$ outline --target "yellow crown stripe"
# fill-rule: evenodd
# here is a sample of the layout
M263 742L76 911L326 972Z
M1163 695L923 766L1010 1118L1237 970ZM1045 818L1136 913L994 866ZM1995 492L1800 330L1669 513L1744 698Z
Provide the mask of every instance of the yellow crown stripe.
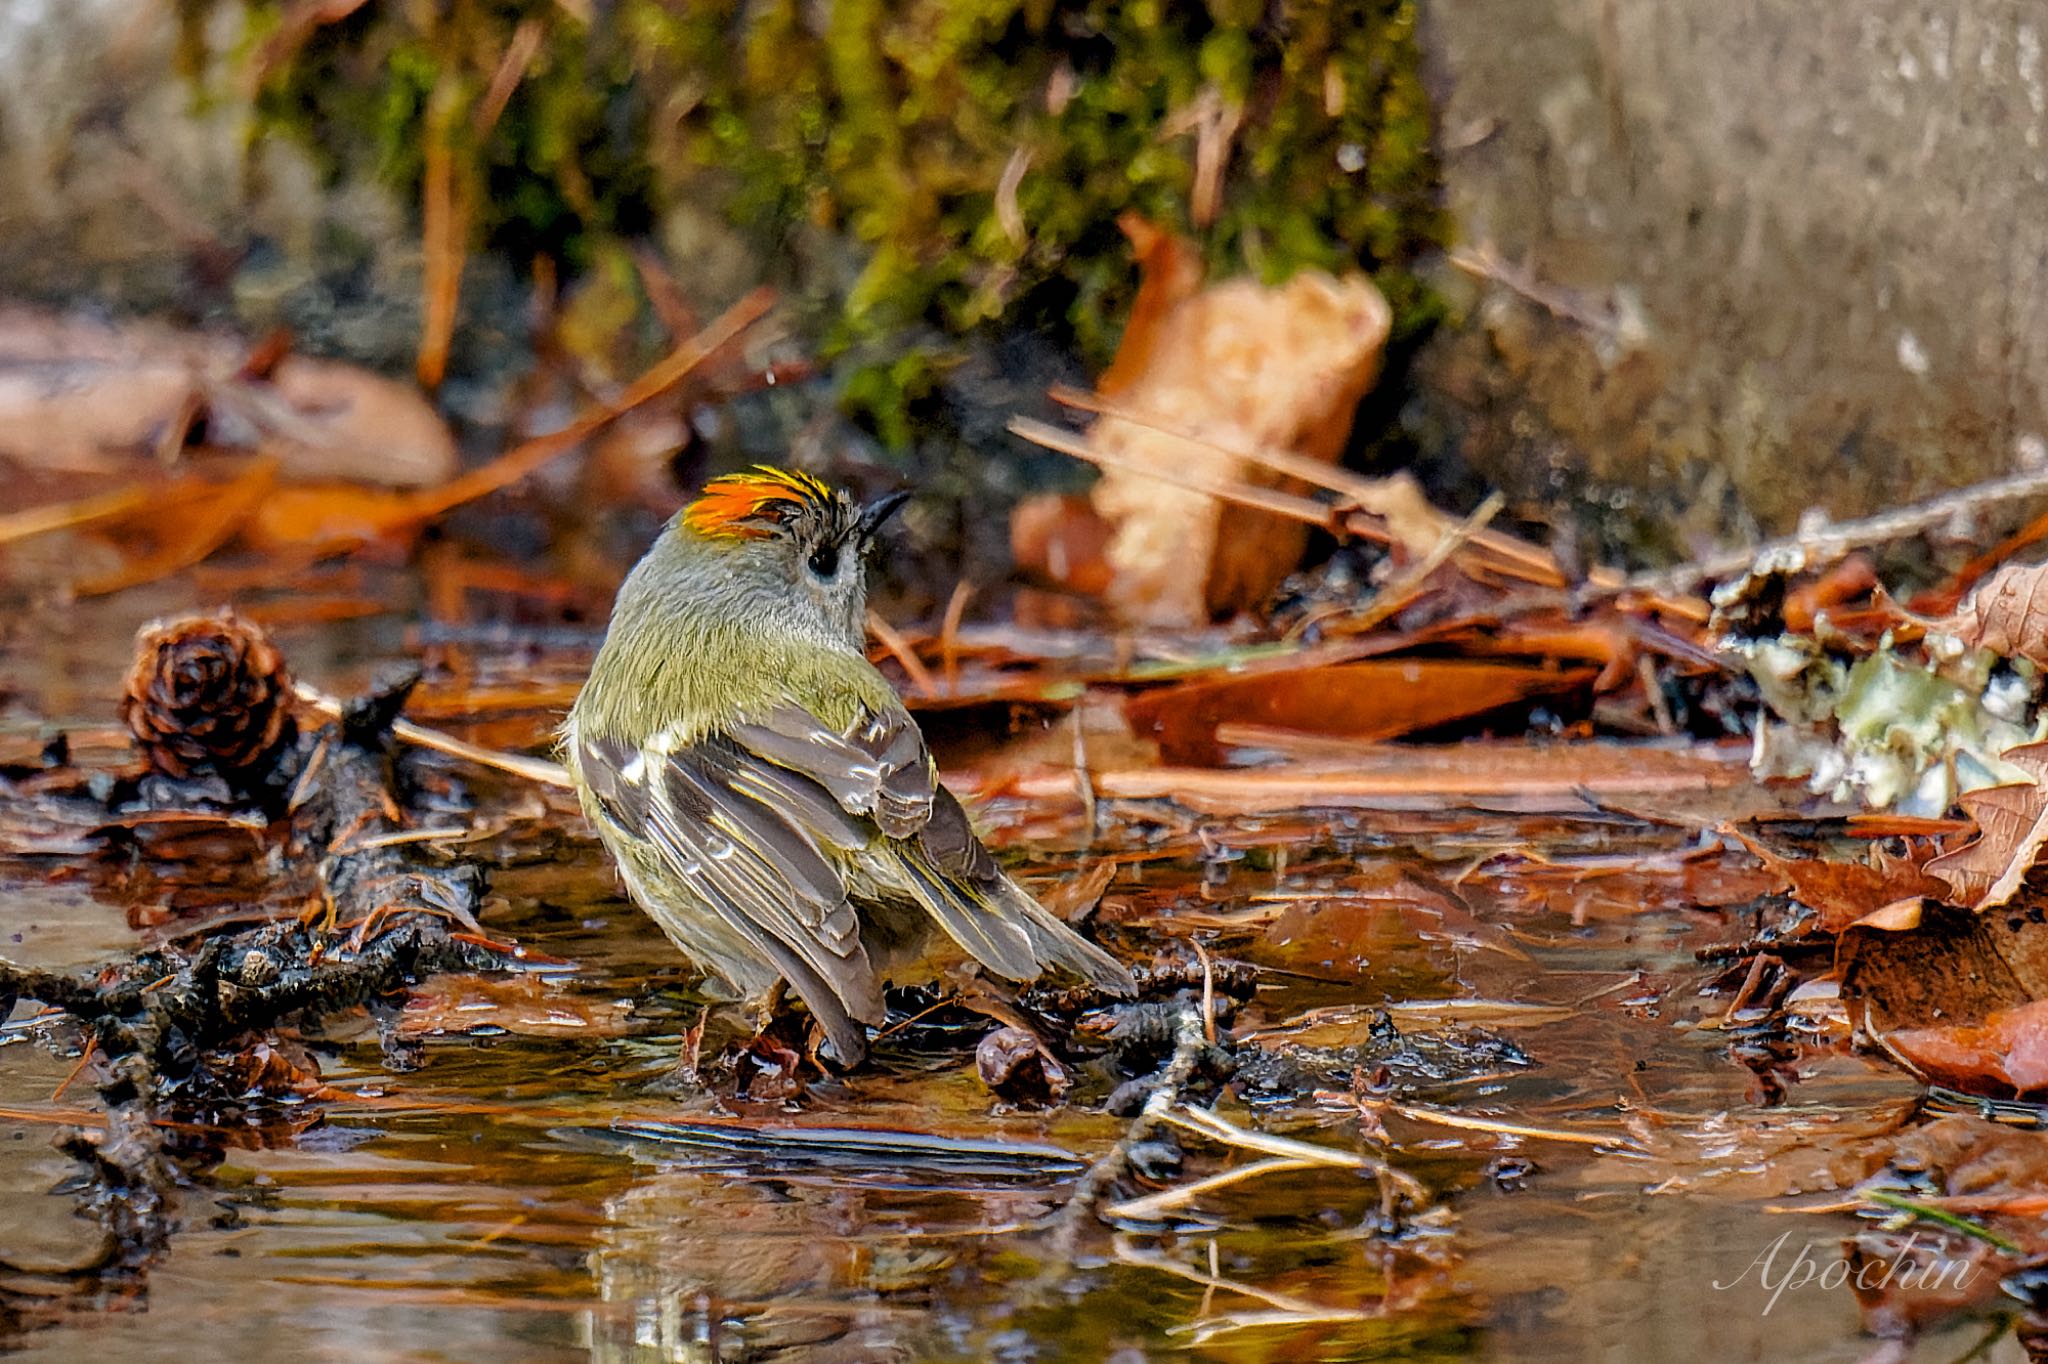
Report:
M833 495L829 486L808 473L757 464L752 471L726 475L707 483L699 497L685 509L684 524L701 534L731 538L758 538L770 534L773 527L759 523L784 520L792 509L806 505L828 505Z

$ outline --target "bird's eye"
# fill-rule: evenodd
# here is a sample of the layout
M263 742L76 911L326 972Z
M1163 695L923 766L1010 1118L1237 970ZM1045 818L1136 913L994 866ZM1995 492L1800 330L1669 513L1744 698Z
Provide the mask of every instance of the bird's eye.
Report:
M812 574L821 580L829 579L836 575L839 564L839 551L837 545L825 544L814 549L808 558L807 565Z

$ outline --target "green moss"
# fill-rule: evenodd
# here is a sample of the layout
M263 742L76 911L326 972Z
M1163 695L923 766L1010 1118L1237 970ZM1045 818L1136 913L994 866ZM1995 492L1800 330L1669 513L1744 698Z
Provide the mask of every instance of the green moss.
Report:
M1115 218L1128 209L1194 234L1218 275L1248 271L1274 281L1305 267L1370 269L1391 298L1402 333L1427 323L1433 308L1407 266L1443 234L1410 0L811 0L612 0L600 25L583 25L557 0L440 0L365 6L269 69L258 100L261 126L321 149L333 174L371 174L416 193L426 126L438 98L473 108L522 20L545 26L540 52L489 135L475 138L468 119L449 120L451 145L483 191L477 228L486 246L556 256L575 271L604 256L601 243L644 233L675 203L716 204L772 261L798 260L797 240L822 227L852 248L847 278L791 280L824 356L859 356L843 393L885 439L896 441L945 357L891 349L894 337L962 336L989 324L1041 328L1097 367L1111 355L1136 280ZM1240 111L1213 222L1190 222L1198 139L1193 112L1206 105ZM276 30L283 0L183 0L196 64L201 18L222 3L247 10L251 36Z

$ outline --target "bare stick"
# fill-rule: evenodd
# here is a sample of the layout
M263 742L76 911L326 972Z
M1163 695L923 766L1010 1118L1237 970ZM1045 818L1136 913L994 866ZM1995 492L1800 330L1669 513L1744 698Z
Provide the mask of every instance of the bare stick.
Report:
M1831 524L1722 553L1663 572L1631 578L1627 586L1655 592L1686 590L1704 580L1725 578L1746 572L1763 556L1803 549L1809 556L1832 557L1855 549L1905 538L1934 529L1951 520L2007 503L2048 495L2048 470L2023 473L1974 485L1917 504L1865 518Z

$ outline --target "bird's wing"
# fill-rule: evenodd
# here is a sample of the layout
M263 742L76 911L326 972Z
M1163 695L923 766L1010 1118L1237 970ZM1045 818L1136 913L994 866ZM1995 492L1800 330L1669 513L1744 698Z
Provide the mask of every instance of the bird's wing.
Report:
M990 970L1015 981L1035 978L1046 965L1060 962L1115 993L1129 992L1131 979L1121 966L1042 907L1003 873L975 834L958 800L942 786L915 720L901 706L866 712L844 731L836 730L801 708L784 705L760 721L733 727L734 741L793 780L829 792L846 813L872 823L884 836L855 851L857 860L881 882L898 886L925 909L948 935Z
M883 833L893 838L908 838L923 828L932 816L937 785L935 769L914 719L901 707L865 713L844 731L836 730L799 706L782 705L757 722L738 724L731 730L734 741L758 757L824 787L846 812L871 818Z
M885 1013L880 987L860 938L859 922L830 854L864 847L876 837L873 825L851 813L825 786L723 737L709 737L681 747L637 746L619 739L578 738L578 765L602 815L624 834L657 850L664 865L732 930L756 946L780 971L824 1026L841 1058L852 1061L865 1049L856 1020L879 1024Z

